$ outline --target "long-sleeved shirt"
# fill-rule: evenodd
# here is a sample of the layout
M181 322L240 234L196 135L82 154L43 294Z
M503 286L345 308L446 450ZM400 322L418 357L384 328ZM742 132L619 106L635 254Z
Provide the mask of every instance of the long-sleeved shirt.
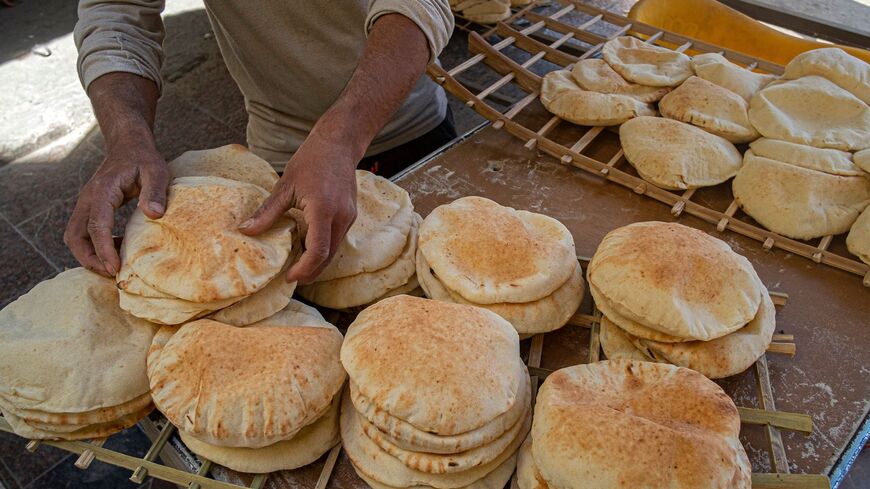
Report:
M453 17L447 0L205 0L206 10L227 67L242 92L249 117L247 137L250 150L281 168L303 141L317 120L337 99L349 80L361 57L367 35L375 21L384 14L398 13L413 21L424 33L430 48L430 61L434 61L448 41L453 28ZM162 45L164 30L161 14L166 0L79 0L79 20L75 29L75 40L79 50L78 72L85 91L96 78L111 72L129 72L152 80L161 86L160 70L163 58ZM408 97L371 143L366 154L376 154L415 139L437 126L445 118L447 102L442 88L423 75Z

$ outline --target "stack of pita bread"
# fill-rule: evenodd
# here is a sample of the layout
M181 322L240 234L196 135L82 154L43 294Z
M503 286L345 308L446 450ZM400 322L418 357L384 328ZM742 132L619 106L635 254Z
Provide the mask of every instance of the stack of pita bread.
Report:
M523 0L450 0L450 5L451 9L465 19L482 24L493 24L509 17L511 13L511 8L512 4L523 5L530 2Z
M366 305L386 297L401 294L419 294L419 285L415 276L415 257L417 246L417 231L422 218L415 213L408 192L386 179L363 170L357 170L357 217L329 264L312 284L298 288L299 296L321 306L336 309L343 309Z
M751 465L739 440L740 420L736 406L718 385L692 370L657 363L626 361L606 361L565 368L550 374L541 387L535 405L535 418L531 434L520 450L517 473L519 489L544 489L592 487L599 489L631 488L708 489L747 489L751 487Z
M589 288L598 308L603 314L601 325L601 345L608 359L634 359L670 363L695 370L710 378L722 378L737 374L748 368L765 352L771 341L775 326L775 311L766 289L748 260L732 251L726 243L701 231L675 223L643 222L619 228L607 234L599 246L588 267Z
M0 410L15 432L24 438L79 440L105 437L135 424L153 409L145 369L146 354L157 327L118 308L118 293L113 281L81 268L74 268L41 283L0 311L0 402Z
M510 324L495 314L480 308L434 301L402 295L384 300L364 310L349 328L341 352L341 359L350 379L349 390L342 401L341 430L344 449L359 476L373 488L421 488L456 489L466 487L502 488L510 478L516 464L516 451L531 426L531 388L528 373L519 356L519 339Z
M733 182L733 193L742 210L768 229L791 238L810 239L849 231L861 213L870 203L870 178L862 166L870 141L870 65L837 48L825 48L806 52L794 58L786 67L783 80L771 83L751 97L749 116L752 123L764 137L754 142L744 156L744 165ZM852 240L854 249L861 250L860 229Z
M178 324L213 313L215 319L231 325L246 325L269 316L286 306L295 288L295 283L286 283L283 272L295 260L299 250L295 220L283 217L269 230L255 237L243 235L238 228L268 197L277 176L269 164L236 144L211 150L188 152L169 164L173 179L168 192L167 210L161 219L151 220L138 208L128 221L121 249L121 269L116 278L120 294L121 308L139 317L161 324Z
M559 221L543 215L502 206L483 197L466 197L434 209L421 225L417 255L417 276L426 295L432 299L482 307L506 318L523 337L551 331L563 326L577 310L582 300L584 288L581 268L577 260L572 234Z
M194 452L217 463L241 472L263 473L300 467L314 462L339 441L338 409L345 373L338 358L343 335L311 308L293 300L285 309L270 317L246 327L235 327L207 319L196 320L178 327L164 326L155 337L147 356L147 373L155 405L178 430L182 441Z

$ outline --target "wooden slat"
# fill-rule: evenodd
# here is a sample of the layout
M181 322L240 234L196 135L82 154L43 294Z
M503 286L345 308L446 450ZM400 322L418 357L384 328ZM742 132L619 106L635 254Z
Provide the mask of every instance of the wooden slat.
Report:
M742 423L758 425L770 425L775 427L810 434L814 428L812 418L805 414L782 412L773 412L761 409L738 407L740 418Z
M781 434L777 428L769 424L764 429L770 448L770 458L771 466L776 473L788 474L790 471ZM759 401L762 409L769 411L776 411L775 403L769 376L769 371L766 356L762 355L755 363L756 378L759 391Z
M504 23L499 23L497 27L498 34L504 37L514 37L516 46L530 53L544 53L543 58L555 64L566 66L576 62L579 58L566 53L557 49L558 45L566 41L562 41L554 46L545 44L524 35ZM566 36L573 36L573 33L567 33ZM566 40L571 37L563 37Z
M752 489L830 489L831 485L828 477L823 475L809 474L788 474L752 473Z

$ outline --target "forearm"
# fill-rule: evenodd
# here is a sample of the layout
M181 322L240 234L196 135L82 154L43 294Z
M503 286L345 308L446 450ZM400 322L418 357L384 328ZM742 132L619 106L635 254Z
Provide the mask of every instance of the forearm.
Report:
M426 38L418 26L404 16L397 14L390 14L380 17L374 24L358 66L343 92L334 104L318 121L312 131L312 135L340 142L351 152L351 160L355 162L363 157L369 144L407 97L425 70L429 57L429 48Z
M93 81L88 88L88 94L101 129L106 140L107 150L111 152L120 145L143 144L154 147L153 129L156 111L157 100L159 96L157 84L150 80L130 73L118 72L104 75Z

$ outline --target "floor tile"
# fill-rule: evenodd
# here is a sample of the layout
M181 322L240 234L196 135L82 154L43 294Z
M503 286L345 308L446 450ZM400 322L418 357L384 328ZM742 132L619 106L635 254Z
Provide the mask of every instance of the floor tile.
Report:
M238 114L241 109L246 122L247 115L244 111L244 99L237 85L230 75L220 55L212 57L165 88L166 93L174 93L180 96L188 103L197 107L231 128L238 128L238 124L230 119L238 119Z
M110 437L104 446L109 449L114 450L129 455L137 457L143 457L146 453L151 444L150 440L147 437L136 425Z
M77 195L80 189L89 179L103 159L102 153L92 145L83 140L67 155L44 154L34 160L6 165L0 171L0 213L4 214L12 223L17 224L47 209L58 202Z
M8 222L0 219L0 263L0 309L27 291L39 282L56 274L57 270L52 266L29 245L12 227Z
M155 132L155 136L159 149L167 160L171 160L185 151L212 148L232 143L245 144L243 135L235 134L225 125L219 122L204 112L183 101L181 97L171 91L167 91L159 101Z
M0 431L0 460L21 487L23 487L69 456L68 452L50 446L42 445L33 453L27 452L25 448L26 440L10 433ZM7 489L15 486L7 485Z
M73 197L57 204L39 215L33 217L19 226L19 231L23 234L55 265L62 269L77 267L78 263L63 241L63 234L77 199ZM126 224L136 207L137 201L133 199L116 211L113 229L113 236L123 236Z
M21 489L21 487L10 471L6 466L4 462L0 458L0 489Z

